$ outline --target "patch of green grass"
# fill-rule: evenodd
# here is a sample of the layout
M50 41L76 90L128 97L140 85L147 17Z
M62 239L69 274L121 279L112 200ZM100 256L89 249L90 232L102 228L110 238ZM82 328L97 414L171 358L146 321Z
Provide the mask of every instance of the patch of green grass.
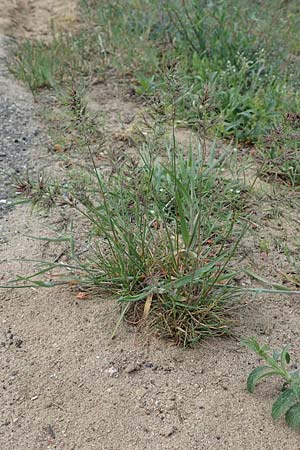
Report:
M49 43L42 40L26 40L12 49L13 57L9 67L14 75L28 84L33 94L37 91L43 88L58 88L66 84L77 83L79 79L89 79L94 70L101 71L102 59L92 61L91 55L95 55L97 47L97 43L90 39L88 34L83 33L65 34L54 34L52 39Z
M16 77L27 82L33 93L37 88L53 87L59 73L61 78L61 58L56 56L56 46L52 43L50 47L43 42L38 42L33 43L29 41L25 41L23 45L15 55L15 62L14 66L11 66L13 72Z
M286 107L286 99L296 94L291 83L286 83L288 71L273 54L274 46L268 35L277 24L276 11L284 12L281 28L291 22L290 9L280 9L281 3L276 1L269 5L274 14L270 20L266 6L245 4L243 9L232 2L181 2L174 0L170 2L161 2L145 0L127 0L125 5L118 2L82 1L85 13L97 28L97 32L110 61L122 72L134 77L136 84L136 92L147 97L155 97L161 106L161 112L167 114L171 106L169 77L170 73L177 79L177 119L192 126L200 120L210 119L214 125L214 130L224 137L234 136L238 140L255 143L277 123ZM289 50L282 40L280 55ZM278 45L279 34L276 35Z
M238 5L233 1L206 1L190 2L175 0L169 2L154 0L127 0L121 3L117 1L81 0L82 23L80 32L56 35L50 43L26 41L18 50L13 68L15 74L28 83L33 92L42 87L51 87L63 84L67 80L78 83L78 79L90 80L109 68L114 67L133 84L136 93L154 101L157 110L167 118L172 114L174 91L177 97L176 113L178 121L196 128L202 123L210 123L211 133L249 143L261 143L267 135L280 125L287 113L297 112L298 96L297 92L299 73L297 62L299 55L299 22L296 1L285 2L274 0L261 3L243 1Z
M278 179L295 188L300 187L300 114L296 112L288 112L284 118L278 126L271 130L265 139L265 145L263 151L260 155L260 158L265 160L265 175L272 179Z

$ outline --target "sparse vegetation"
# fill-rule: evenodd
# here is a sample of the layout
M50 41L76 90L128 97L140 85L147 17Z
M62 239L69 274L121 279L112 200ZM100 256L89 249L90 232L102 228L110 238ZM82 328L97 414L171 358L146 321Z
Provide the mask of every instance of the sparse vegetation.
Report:
M83 22L81 30L68 34L55 34L51 43L25 41L16 52L13 72L28 83L33 93L44 87L63 87L68 91L77 79L84 79L85 85L102 77L108 67L114 66L121 76L125 76L137 94L148 99L166 121L171 114L175 90L177 95L176 121L196 129L202 123L209 127L211 134L259 146L259 158L267 161L265 175L287 183L294 187L299 184L299 122L298 67L296 63L299 52L296 42L299 28L296 2L268 1L261 4L245 2L236 6L236 1L196 2L158 2L154 0L129 0L125 2L82 0L81 7Z
M47 11L44 0L37 0L24 9L32 16L22 24L22 34L40 36L11 45L10 72L29 87L46 130L30 117L32 106L20 89L11 97L12 79L4 103L4 143L0 158L16 169L15 204L28 204L28 210L37 215L28 225L16 210L5 216L4 231L12 247L3 245L0 279L3 319L3 375L5 395L3 423L4 442L38 442L48 448L86 448L103 441L108 448L148 448L154 442L161 447L222 449L231 448L298 448L300 421L300 368L290 358L289 349L299 347L300 249L300 63L300 0L50 0ZM33 144L33 157L23 158L18 161L19 152ZM11 208L13 201L0 190L0 203ZM44 14L43 22L34 30L34 20ZM35 167L30 173L19 173L20 167ZM20 295L10 290L29 288ZM24 408L29 405L32 415L24 415ZM195 348L187 352L174 346ZM129 416L124 422L124 406ZM242 337L256 335L241 342Z
M249 194L258 176L269 181L281 181L296 192L300 185L298 68L296 62L300 51L295 39L289 40L291 30L299 37L297 2L268 1L262 2L187 1L128 0L124 2L112 1L82 0L80 4L82 23L74 32L61 34L53 32L52 42L26 41L15 51L11 69L16 76L27 82L36 98L44 88L53 90L64 117L63 122L55 124L55 132L60 134L58 142L65 142L66 134L76 135L74 146L78 153L85 151L91 158L93 168L88 166L89 181L80 181L81 175L56 183L48 183L43 176L36 183L30 178L18 184L18 191L29 198L35 206L49 208L57 204L70 206L82 214L89 222L91 251L84 262L76 256L72 237L71 266L82 281L104 286L118 295L123 317L134 323L152 323L163 335L189 346L207 336L222 335L229 332L226 315L234 290L233 278L240 269L235 268L233 262L244 228L242 222L253 224L250 217ZM99 123L92 119L87 110L86 94L91 86L104 80L108 71L114 72L126 86L133 96L143 96L153 123L147 136L142 133L133 158L124 158L115 164L110 176L101 174L94 157L95 147L104 145ZM189 127L199 139L200 146L181 147L176 140L176 129L179 125ZM215 143L221 140L235 146L234 151L217 153ZM271 251L270 240L263 237L259 242L260 253L267 257ZM252 181L247 183L245 174L250 166ZM232 165L237 164L240 176L233 174ZM173 137L168 142L166 135L171 128Z
M169 73L176 74L180 93L177 112L179 120L192 126L200 118L214 120L214 130L224 137L234 136L236 139L248 142L256 142L280 121L284 111L288 112L297 108L297 92L294 88L295 73L290 74L290 61L286 67L278 59L278 54L274 55L273 39L280 39L275 28L279 20L276 15L279 10L287 17L293 30L297 30L297 12L293 2L285 8L280 1L272 2L272 9L275 13L268 17L270 6L267 1L262 5L221 1L179 2L134 1L128 0L125 7L118 2L104 2L86 1L82 2L84 11L94 28L110 63L114 64L123 73L129 74L133 77L137 92L148 97L159 99L160 110L165 115L170 107L168 79ZM282 46L287 47L283 40L280 43L280 56L284 62ZM299 51L290 48L290 59ZM272 41L267 34L272 32Z
M14 59L10 66L11 70L15 76L25 81L34 95L37 90L44 88L55 88L66 82L74 80L78 75L83 76L87 76L90 72L88 60L84 56L83 51L88 53L83 36L78 36L70 37L66 35L53 36L51 43L47 43L41 40L33 41L27 40L20 45L15 51Z

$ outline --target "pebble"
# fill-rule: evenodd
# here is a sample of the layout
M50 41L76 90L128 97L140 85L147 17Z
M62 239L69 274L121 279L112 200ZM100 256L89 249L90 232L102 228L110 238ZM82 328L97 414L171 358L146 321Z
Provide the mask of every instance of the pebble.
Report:
M177 430L177 428L175 426L171 425L169 426L168 426L163 430L160 432L161 435L165 437L169 437L173 435Z
M112 367L109 368L105 370L105 374L106 373L111 377L117 377L119 372L118 369L112 366Z
M127 374L131 374L138 371L141 367L140 364L132 363L133 364L129 364L126 368L125 371Z

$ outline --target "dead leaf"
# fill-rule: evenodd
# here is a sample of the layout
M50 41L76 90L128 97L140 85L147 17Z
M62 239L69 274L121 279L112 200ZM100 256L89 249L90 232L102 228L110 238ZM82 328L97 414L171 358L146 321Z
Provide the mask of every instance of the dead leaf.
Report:
M89 297L89 294L85 292L79 292L76 296L76 298L81 300L86 299Z
M71 279L67 281L68 285L76 285L80 284L80 281L75 279Z
M150 293L147 297L146 301L144 306L143 319L147 319L147 318L149 314L152 302L153 297L153 293Z
M53 148L54 151L60 153L64 152L64 148L59 144L55 144Z

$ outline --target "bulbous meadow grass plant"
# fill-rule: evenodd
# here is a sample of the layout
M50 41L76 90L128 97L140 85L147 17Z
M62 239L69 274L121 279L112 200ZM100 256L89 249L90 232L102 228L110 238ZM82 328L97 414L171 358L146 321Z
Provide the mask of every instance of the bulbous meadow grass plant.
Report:
M117 295L121 310L121 318L140 325L149 324L165 337L170 338L183 345L193 345L205 337L231 334L231 327L228 319L235 295L234 286L227 287L238 272L229 266L245 229L241 221L244 200L239 199L231 182L220 177L220 167L224 162L224 155L219 161L213 157L214 145L210 150L213 154L207 159L200 144L198 149L190 148L186 157L173 138L164 144L165 155L155 158L156 150L149 141L142 146L140 157L133 161L129 160L108 177L104 177L96 166L89 146L94 176L90 183L80 183L79 177L63 184L47 182L46 178L40 177L36 182L26 179L19 183L18 191L29 199L34 206L48 209L56 205L70 207L79 212L88 223L90 246L84 260L76 255L76 243L73 235L61 236L57 240L70 243L70 263L46 264L31 277L20 277L15 281L29 285L49 287L65 282L71 282L70 274L77 283L95 285ZM70 273L53 283L50 274L47 281L38 277L59 268Z

